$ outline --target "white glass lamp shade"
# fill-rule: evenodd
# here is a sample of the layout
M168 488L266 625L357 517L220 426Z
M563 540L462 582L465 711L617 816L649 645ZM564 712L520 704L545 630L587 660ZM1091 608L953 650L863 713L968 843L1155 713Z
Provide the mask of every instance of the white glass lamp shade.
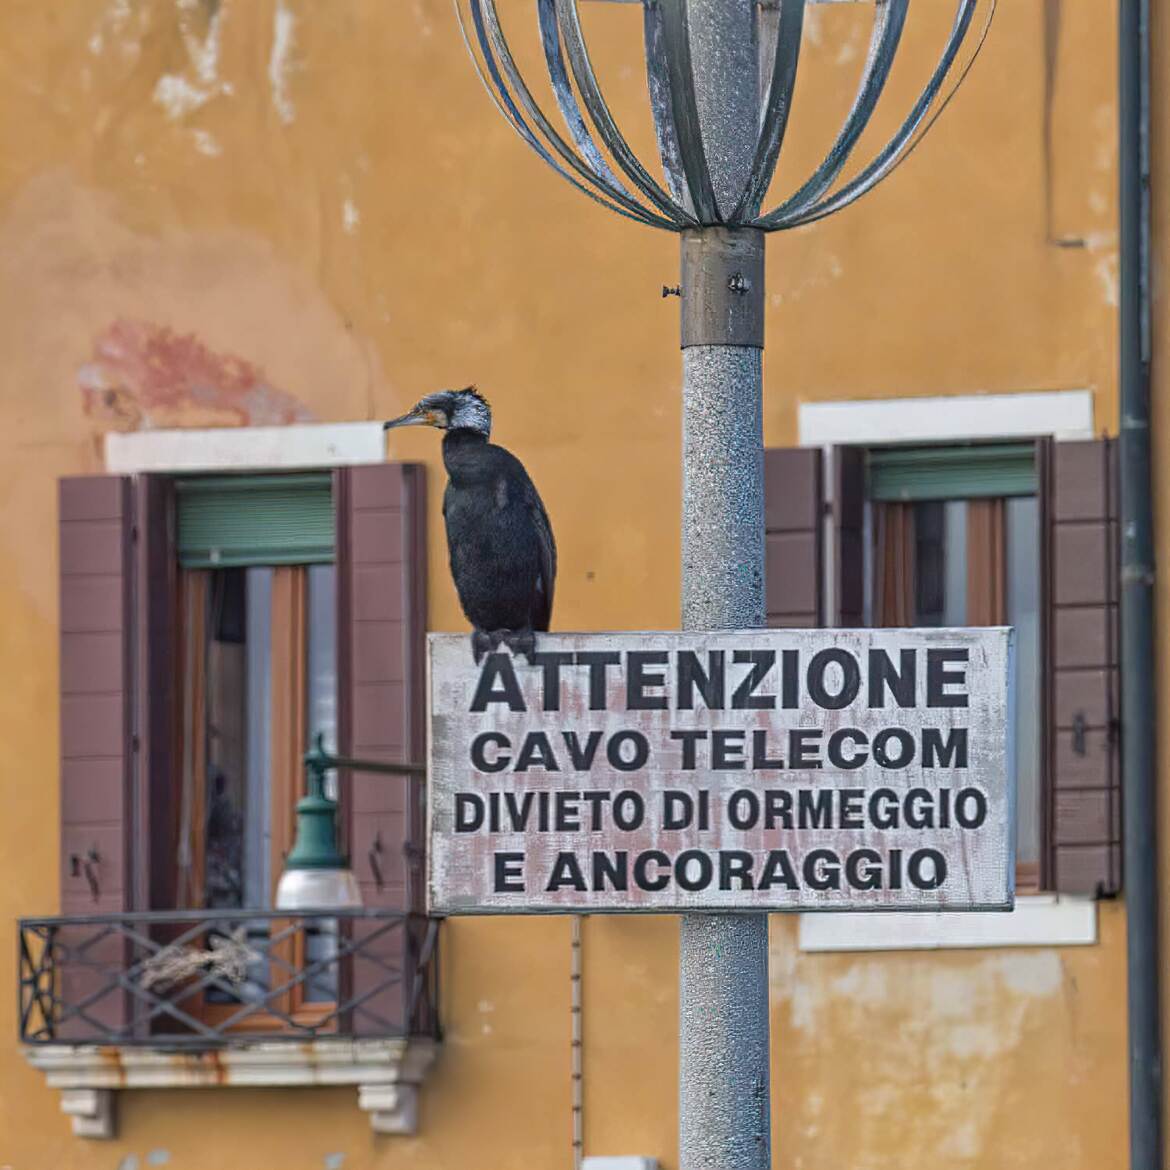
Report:
M276 910L301 911L345 909L359 909L362 905L360 890L354 874L351 869L317 868L291 868L284 871L277 886L275 904Z

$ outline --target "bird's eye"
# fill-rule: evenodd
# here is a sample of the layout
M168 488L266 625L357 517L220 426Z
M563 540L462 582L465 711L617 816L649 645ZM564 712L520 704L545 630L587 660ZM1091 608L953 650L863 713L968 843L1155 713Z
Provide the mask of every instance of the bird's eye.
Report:
M116 396L113 390L108 389L103 392L103 400L105 405L112 406L116 400Z

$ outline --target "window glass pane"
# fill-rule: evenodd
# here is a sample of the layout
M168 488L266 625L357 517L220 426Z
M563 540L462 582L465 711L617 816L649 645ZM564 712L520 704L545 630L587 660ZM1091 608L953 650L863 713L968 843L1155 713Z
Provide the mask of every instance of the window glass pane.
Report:
M270 797L271 569L223 569L210 574L206 680L206 722L207 766L204 902L205 906L263 908L269 905L271 832Z
M333 753L337 749L336 588L336 576L334 565L312 565L308 570L307 700L308 716L307 729L310 745L318 733L323 734L326 749ZM337 773L331 772L326 776L327 794L336 800Z
M966 616L967 565L966 550L966 505L964 501L923 501L914 505L914 625L931 627L964 625Z
M946 582L943 625L954 627L963 626L967 619L968 559L967 524L967 502L963 500L947 500L944 505L944 518L947 553L945 571Z
M247 670L247 610L244 571L226 570L211 574L206 653L206 790L203 906L216 907L238 907L244 905L245 835L248 775Z
M311 742L318 733L323 734L326 750L336 751L337 739L336 598L336 568L329 564L309 566L307 593L308 628L307 637L308 736ZM335 961L339 943L336 919L321 919L306 924L304 939L306 965L322 962L328 964L305 980L304 993L305 1002L335 1001L337 997L337 967ZM336 771L326 773L326 794L336 801L338 794L338 779Z
M1037 863L1040 852L1040 748L1039 571L1038 559L1039 531L1038 506L1035 498L1021 497L1006 502L1006 596L1007 622L1016 629L1017 739L1018 830L1017 835L1018 860L1023 863Z
M245 904L250 908L265 908L270 905L272 820L271 813L271 672L272 570L268 568L248 568L246 572L247 618L247 681L248 777L245 843Z

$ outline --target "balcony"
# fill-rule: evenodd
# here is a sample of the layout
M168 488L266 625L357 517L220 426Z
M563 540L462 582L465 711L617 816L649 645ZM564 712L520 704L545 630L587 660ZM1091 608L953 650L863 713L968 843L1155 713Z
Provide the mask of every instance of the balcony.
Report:
M418 1086L435 1053L438 1038L438 923L419 915L369 910L290 913L225 909L23 919L19 923L19 1029L28 1059L62 1095L62 1105L80 1136L111 1137L114 1131L113 1092L124 1089L216 1085L356 1085L376 1132L411 1133L416 1127Z

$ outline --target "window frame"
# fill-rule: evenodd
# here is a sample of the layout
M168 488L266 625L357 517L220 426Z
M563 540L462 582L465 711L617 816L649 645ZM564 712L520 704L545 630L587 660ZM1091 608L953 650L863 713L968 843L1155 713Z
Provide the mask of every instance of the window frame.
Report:
M915 508L920 504L962 503L966 507L964 567L966 582L966 626L1007 626L1007 502L1015 498L1037 501L1038 653L1040 738L1033 789L1039 834L1036 860L1016 861L1015 878L1017 894L1052 893L1043 862L1049 851L1050 803L1053 799L1045 727L1047 720L1044 613L1048 607L1046 561L1040 529L1043 525L1041 475L1044 461L1040 441L1010 444L939 444L933 447L872 446L865 449L867 469L865 496L868 591L871 627L914 626L916 590L919 582L915 533ZM872 473L875 463L879 471L894 471L882 485ZM890 544L883 555L878 549L881 541ZM891 583L898 595L890 597Z

